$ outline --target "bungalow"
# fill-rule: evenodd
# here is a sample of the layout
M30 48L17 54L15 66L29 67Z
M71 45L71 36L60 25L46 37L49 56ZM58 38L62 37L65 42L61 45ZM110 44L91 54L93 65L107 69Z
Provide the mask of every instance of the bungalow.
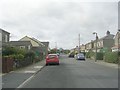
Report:
M43 54L46 52L44 50L43 52L43 47L45 47L45 45L38 40L37 39L26 36L22 38L18 41L30 41L30 42L32 46L31 50L34 50L36 53L36 55Z

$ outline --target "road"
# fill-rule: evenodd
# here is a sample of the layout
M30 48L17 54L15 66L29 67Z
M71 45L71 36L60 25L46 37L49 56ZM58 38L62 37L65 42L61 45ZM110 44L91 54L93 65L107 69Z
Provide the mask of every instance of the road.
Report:
M118 88L118 69L102 65L96 63L92 60L80 61L75 60L74 58L68 58L68 57L63 55L60 59L60 65L54 65L46 66L30 80L23 85L22 88Z

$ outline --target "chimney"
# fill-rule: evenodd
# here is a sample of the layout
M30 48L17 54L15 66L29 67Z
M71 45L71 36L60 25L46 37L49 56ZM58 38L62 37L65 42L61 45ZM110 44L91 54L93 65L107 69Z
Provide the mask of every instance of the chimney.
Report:
M110 35L110 31L107 31L106 34L107 36Z

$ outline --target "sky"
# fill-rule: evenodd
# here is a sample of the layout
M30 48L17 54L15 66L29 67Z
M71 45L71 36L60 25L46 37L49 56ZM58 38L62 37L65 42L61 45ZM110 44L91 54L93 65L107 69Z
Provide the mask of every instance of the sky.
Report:
M25 36L33 37L41 41L49 41L50 43L50 48L53 48L57 46L57 48L61 48L70 49L75 47L78 46L78 34L80 34L80 44L85 44L91 41L91 40L95 40L95 35L93 35L93 32L97 32L99 38L100 38L106 35L106 31L108 30L113 34L115 35L118 29L118 0L67 0L0 0L0 28L1 28L9 32L10 32L10 41L16 41L20 39Z

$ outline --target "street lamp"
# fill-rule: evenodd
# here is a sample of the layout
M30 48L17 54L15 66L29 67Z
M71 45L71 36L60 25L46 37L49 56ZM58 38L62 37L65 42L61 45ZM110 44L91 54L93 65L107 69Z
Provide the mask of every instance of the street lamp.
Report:
M97 42L98 36L96 32L94 32L92 33L96 35L96 43L95 54L95 63L97 60Z

